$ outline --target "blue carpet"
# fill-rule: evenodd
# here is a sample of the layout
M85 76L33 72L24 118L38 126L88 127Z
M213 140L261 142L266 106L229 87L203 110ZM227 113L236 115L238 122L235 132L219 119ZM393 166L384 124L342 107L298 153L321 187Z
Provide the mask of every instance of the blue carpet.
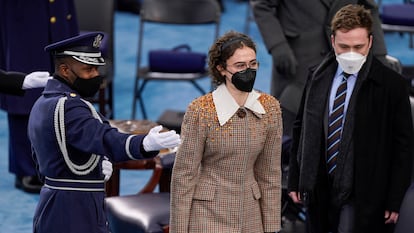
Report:
M0 149L0 232L11 233L30 233L32 228L32 218L38 199L38 195L24 193L14 188L14 176L8 172L8 138L6 114L0 110ZM131 115L133 85L136 66L136 58L139 16L126 13L117 12L115 16L115 66L116 70L115 77L115 118L120 119L128 119ZM188 83L173 84L166 82L154 82L148 84L143 95L146 103L149 120L156 120L165 109L169 108L184 110L190 101L200 94ZM196 28L185 38L177 37L176 30L181 30L175 27L174 30L166 30L164 37L151 38L151 29L148 33L149 40L147 49L154 47L172 48L188 39L194 51L207 51L213 39L205 41L194 40L192 35L203 34L205 29ZM269 93L271 65L271 58L267 53L255 23L250 21L250 35L258 44L258 58L260 65L255 88ZM224 1L226 10L222 17L221 34L229 30L244 31L246 12L246 3L235 0ZM414 50L408 48L408 36L395 33L387 33L385 37L389 54L399 59L405 65L414 65ZM134 172L126 172L121 174L121 194L135 193L148 177L148 173ZM207 79L200 82L203 87L207 89L211 86ZM383 4L403 1L391 0L384 0ZM136 118L142 118L139 113Z

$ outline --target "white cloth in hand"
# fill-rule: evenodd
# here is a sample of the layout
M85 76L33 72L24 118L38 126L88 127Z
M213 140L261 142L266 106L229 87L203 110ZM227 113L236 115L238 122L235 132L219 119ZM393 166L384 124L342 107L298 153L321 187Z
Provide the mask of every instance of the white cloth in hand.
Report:
M52 78L49 73L49 72L40 71L36 71L26 75L24 80L23 82L22 89L26 89L37 88L45 87L48 80Z
M160 125L153 127L149 132L147 136L143 139L143 146L145 151L155 151L160 150L166 148L173 148L177 146L181 143L180 135L178 134L173 130L172 130L165 132L160 132L163 127Z
M109 180L111 176L113 171L113 167L111 162L109 160L105 159L103 160L102 161L102 173L104 176L104 180L107 181Z

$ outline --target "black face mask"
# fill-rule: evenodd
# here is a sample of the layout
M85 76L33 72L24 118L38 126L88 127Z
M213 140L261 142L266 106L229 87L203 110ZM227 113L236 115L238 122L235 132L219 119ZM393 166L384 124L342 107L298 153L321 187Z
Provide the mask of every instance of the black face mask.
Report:
M76 78L73 84L72 85L73 89L77 91L82 97L93 97L98 91L103 81L103 77L99 75L90 79L88 79L80 78L76 73L72 71L76 76Z
M248 68L248 69L234 73L234 74L230 72L232 74L232 78L231 80L235 87L239 90L245 92L251 92L253 88L255 82L256 74L256 70L254 69Z

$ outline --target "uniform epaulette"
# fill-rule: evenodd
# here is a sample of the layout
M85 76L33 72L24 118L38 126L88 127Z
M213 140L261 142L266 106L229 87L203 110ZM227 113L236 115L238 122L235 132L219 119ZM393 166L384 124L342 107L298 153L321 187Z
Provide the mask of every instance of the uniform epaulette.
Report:
M63 94L69 98L67 99L80 98L80 95L74 92L66 92Z

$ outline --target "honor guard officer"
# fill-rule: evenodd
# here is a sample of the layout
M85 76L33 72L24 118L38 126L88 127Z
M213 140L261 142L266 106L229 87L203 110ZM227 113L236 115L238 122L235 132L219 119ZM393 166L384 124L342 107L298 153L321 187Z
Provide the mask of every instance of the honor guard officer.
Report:
M151 129L147 135L133 135L121 133L115 128L111 127L106 119L94 109L91 103L82 98L92 96L99 90L102 79L97 68L105 64L99 48L103 35L98 31L70 38L47 46L45 50L51 53L55 62L55 73L53 79L49 80L42 95L36 102L31 111L29 122L28 133L33 149L33 156L36 162L39 174L44 182L40 195L39 202L35 212L33 229L35 233L58 232L63 233L84 232L105 233L109 232L106 220L104 205L104 179L99 165L106 157L115 162L137 159L151 158L157 155L160 149L177 147L180 143L180 136L174 131L160 132L162 126L157 126Z

